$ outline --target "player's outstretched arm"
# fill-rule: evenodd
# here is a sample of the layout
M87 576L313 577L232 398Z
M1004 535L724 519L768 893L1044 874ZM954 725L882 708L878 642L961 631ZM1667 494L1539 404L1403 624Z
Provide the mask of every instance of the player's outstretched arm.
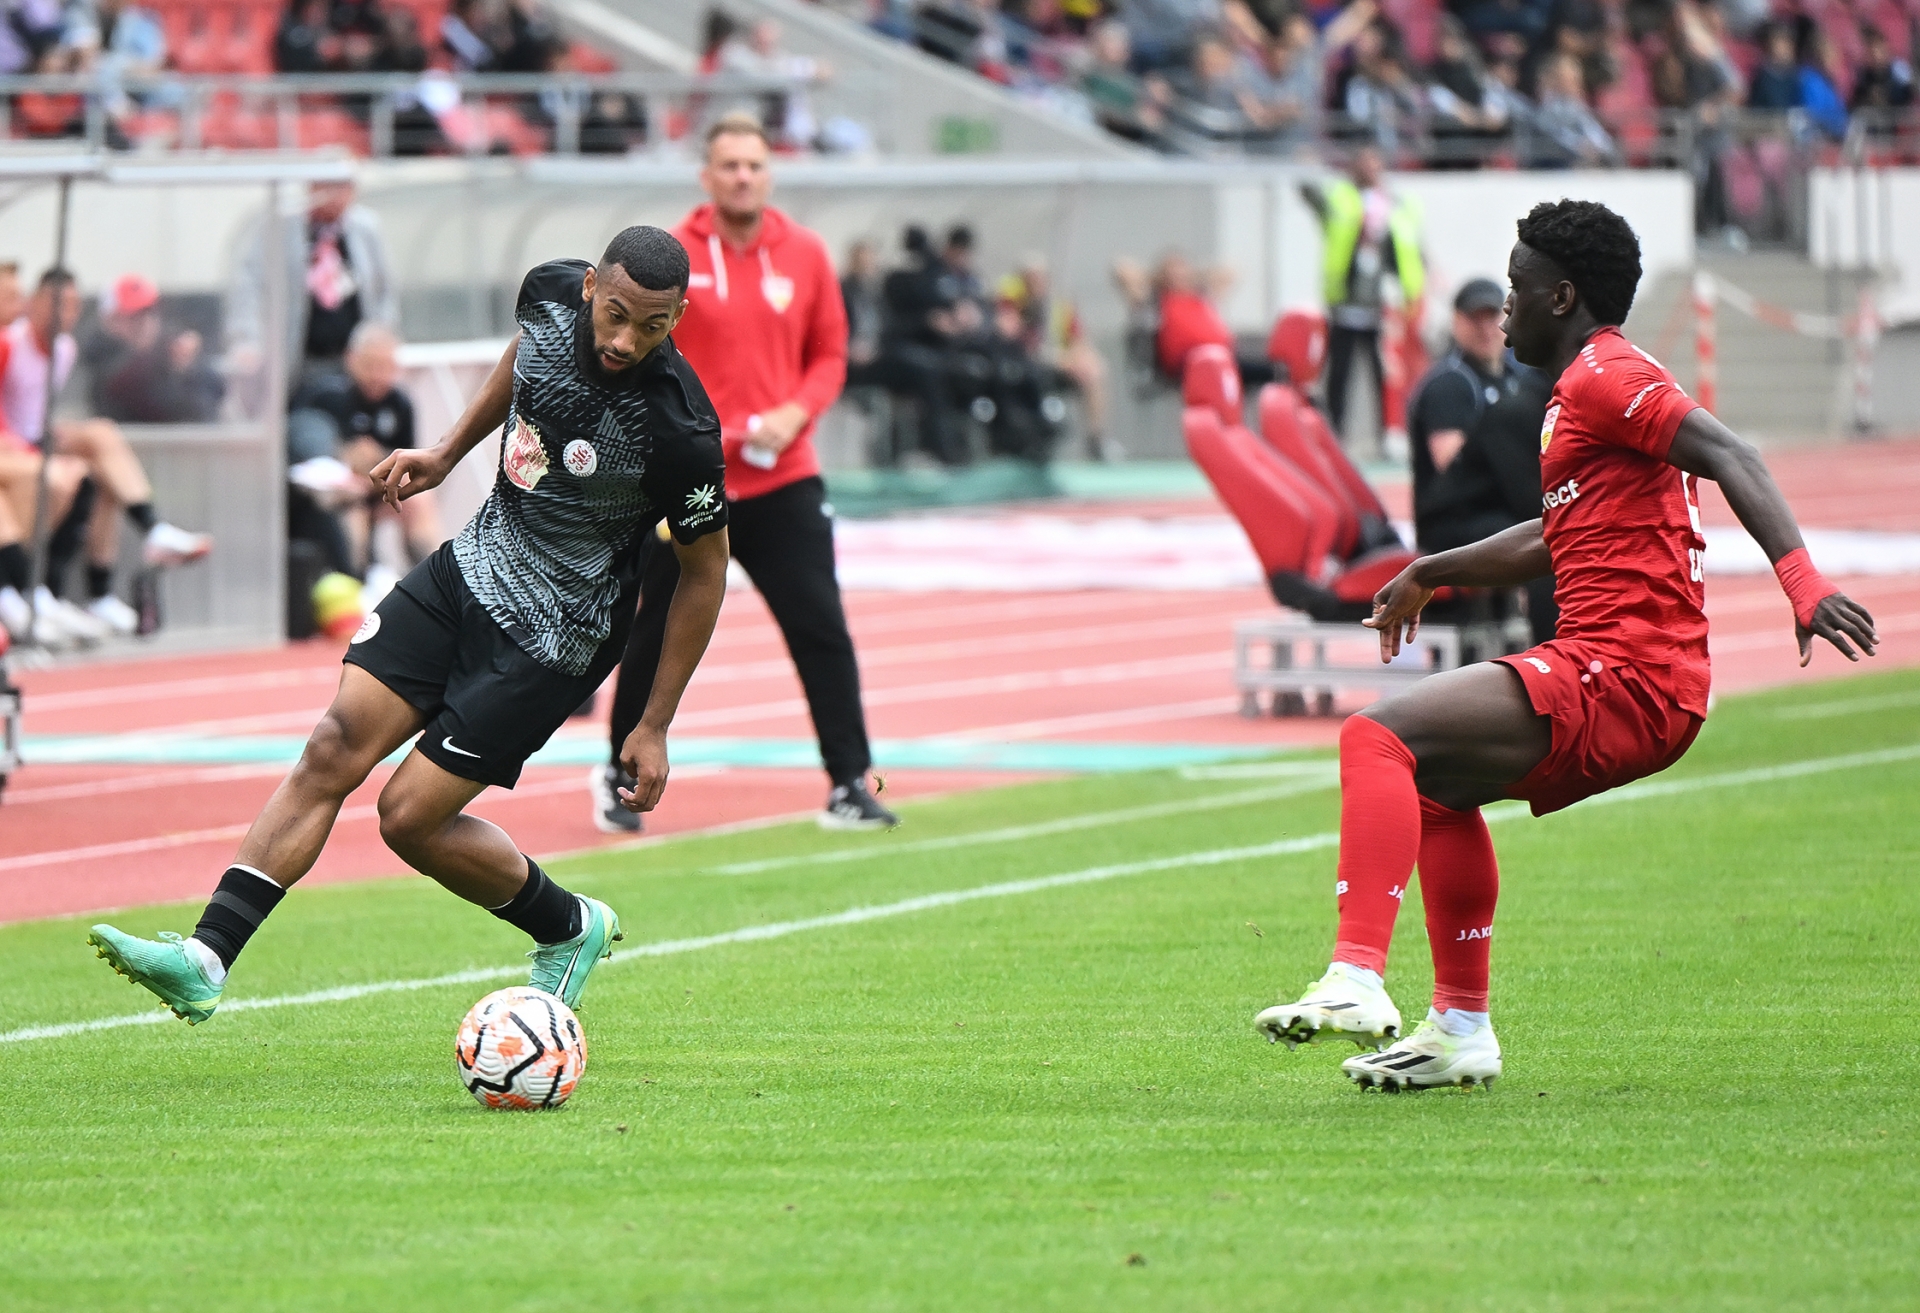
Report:
M1669 450L1667 461L1681 470L1718 483L1736 517L1766 553L1792 603L1801 666L1809 664L1815 634L1827 640L1851 661L1859 661L1855 646L1871 657L1879 640L1870 613L1826 581L1812 565L1793 515L1757 450L1704 409L1694 409L1682 421Z
M1379 630L1382 662L1388 662L1399 653L1403 642L1412 642L1417 633L1420 613L1439 587L1515 587L1552 572L1551 558L1542 536L1542 521L1535 519L1509 528L1471 545L1416 559L1375 595L1373 616L1361 624Z
M662 797L669 771L665 736L686 688L710 640L724 598L730 549L727 531L721 528L688 544L673 543L681 572L666 617L662 648L649 699L639 723L621 747L621 765L636 782L635 788L618 790L622 804L635 813L650 811Z
M471 403L438 445L427 449L402 449L394 452L372 468L368 476L388 506L398 509L400 502L439 485L447 475L482 439L504 425L511 407L514 362L520 338L517 331Z

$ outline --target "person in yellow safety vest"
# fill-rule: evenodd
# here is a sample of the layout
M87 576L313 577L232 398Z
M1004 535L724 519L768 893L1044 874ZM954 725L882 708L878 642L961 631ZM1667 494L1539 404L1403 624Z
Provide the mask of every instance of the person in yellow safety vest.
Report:
M1350 438L1345 425L1350 378L1356 353L1362 353L1371 367L1378 414L1384 414L1383 375L1380 345L1384 279L1391 274L1399 286L1401 304L1415 303L1424 288L1425 268L1420 246L1421 216L1417 201L1392 194L1383 183L1384 165L1379 150L1365 145L1354 152L1346 175L1327 182L1301 184L1301 196L1318 215L1323 229L1323 292L1328 306L1329 324L1326 400L1332 424L1344 441Z

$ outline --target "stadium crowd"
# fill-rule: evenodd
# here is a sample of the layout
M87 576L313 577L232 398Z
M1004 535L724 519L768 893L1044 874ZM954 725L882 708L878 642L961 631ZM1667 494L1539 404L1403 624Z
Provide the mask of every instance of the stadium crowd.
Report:
M562 119L572 112L582 153L615 154L697 137L701 121L728 108L696 96L658 104L619 90L594 88L574 107L562 87L467 98L449 74L557 75L613 73L618 65L605 51L567 35L545 0L241 0L216 6L172 0L0 0L0 76L65 75L83 77L93 90L22 91L7 98L9 131L19 137L82 136L91 112L103 116L105 142L116 149L181 140L184 88L149 81L160 73L269 75L392 75L414 79L390 95L393 154L535 153L555 148ZM857 124L813 115L803 87L832 75L823 64L784 52L777 24L741 24L716 11L700 73L789 80L795 90L767 96L760 108L785 150L863 150L871 136ZM296 145L340 144L368 154L375 97L365 94L303 95L295 108ZM206 145L241 148L281 145L276 118L227 91L206 108L197 131Z
M1810 133L1838 140L1854 116L1868 110L1874 130L1889 126L1872 113L1907 109L1915 94L1909 59L1920 9L1912 0L1003 0L822 0L848 16L1121 136L1177 153L1231 145L1262 153L1293 156L1328 141L1370 140L1397 158L1468 167L1490 161L1540 168L1644 161L1653 146L1657 111L1690 111L1712 141L1706 165L1717 166L1730 110L1803 111Z

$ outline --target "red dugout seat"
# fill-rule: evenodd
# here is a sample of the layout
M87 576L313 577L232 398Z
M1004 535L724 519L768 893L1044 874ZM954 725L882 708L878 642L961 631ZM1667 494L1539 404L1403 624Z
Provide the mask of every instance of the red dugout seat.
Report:
M1376 495L1331 437L1317 410L1292 383L1263 388L1260 400L1262 437L1243 425L1238 374L1230 352L1210 345L1190 354L1183 379L1183 428L1189 451L1247 535L1278 603L1324 621L1361 619L1371 613L1372 596L1415 557L1394 534ZM1324 328L1295 322L1275 332L1275 356L1296 380L1312 381L1324 352Z

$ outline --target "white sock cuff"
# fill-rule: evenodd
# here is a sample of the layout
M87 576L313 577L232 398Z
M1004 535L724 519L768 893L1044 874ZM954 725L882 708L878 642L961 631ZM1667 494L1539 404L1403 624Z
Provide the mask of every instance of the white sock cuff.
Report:
M1454 1009L1440 1011L1430 1007L1427 1019L1454 1038L1463 1038L1473 1034L1481 1028L1490 1024L1489 1013Z
M229 869L242 871L255 876L272 885L277 890L284 892L285 888L261 870L247 865L235 863L231 865Z
M183 946L186 950L198 963L210 982L217 987L222 985L227 975L227 969L213 949L198 939L190 937L184 941Z
M1330 970L1337 972L1354 981L1377 989L1384 988L1384 978L1380 973L1350 963L1336 962L1331 965Z

